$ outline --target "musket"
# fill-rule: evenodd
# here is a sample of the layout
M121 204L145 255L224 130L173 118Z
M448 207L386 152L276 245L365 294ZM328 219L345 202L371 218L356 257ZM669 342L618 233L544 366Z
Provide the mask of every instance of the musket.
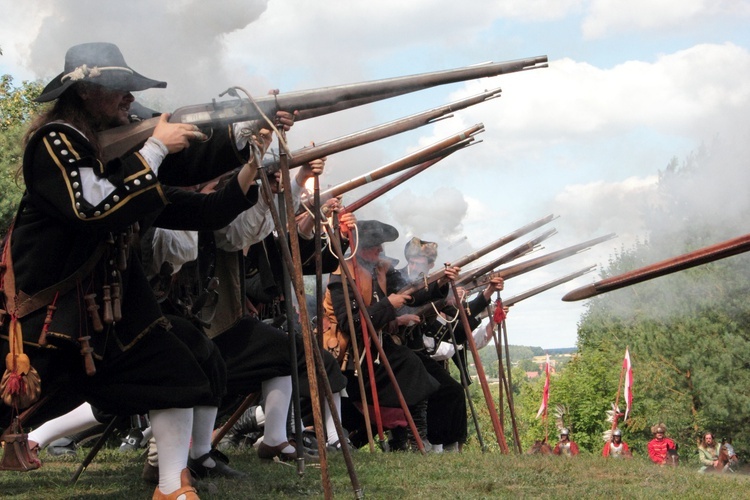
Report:
M501 300L502 306L510 307L521 301L534 296L538 294L591 272L597 268L593 265L582 269L559 278L530 289L525 292ZM477 316L482 319L488 316L488 311L485 309Z
M389 137L452 117L453 112L499 97L501 89L497 88L452 103L437 107L383 124L350 134L325 142L319 143L314 146L299 149L290 154L289 168L303 165L314 159L320 158Z
M515 259L528 254L537 248L544 240L558 233L554 228L547 231L502 255L483 265L474 269L467 271L456 280L457 285L467 287L466 285L481 276L491 271L500 265L508 263ZM476 288L472 284L471 288Z
M278 93L250 100L239 98L236 86L219 95L231 94L235 99L181 107L173 112L169 119L171 123L192 124L198 126L216 126L274 116L277 111L298 111L296 120L307 119L441 85L486 77L547 67L547 55L502 62L484 64L434 72L285 93ZM159 118L151 118L140 122L115 128L99 135L100 145L107 158L117 157L131 150L151 136Z
M429 161L441 159L457 150L467 146L475 140L475 136L484 131L484 125L480 123L448 137L367 173L341 183L320 193L321 203L341 195L356 188Z
M344 151L389 137L452 117L451 113L498 97L502 90L498 89L491 90L445 105L437 107L383 124L310 146L298 149L289 154L289 168L299 167L313 160ZM263 167L269 175L277 171L279 162L277 158L264 158Z
M668 259L628 272L613 276L579 288L568 293L561 299L564 301L577 301L669 274L746 252L750 250L750 234L748 234Z
M597 244L604 242L616 237L615 233L611 233L606 235L544 255L498 270L475 279L478 287L489 282L492 277L500 277L506 280L539 268L549 264L577 254L586 250Z
M551 229L539 236L519 246L480 268L470 271L459 277L456 281L456 286L462 286L466 291L470 291L478 287L487 284L484 281L480 284L472 281L498 266L510 262L515 259L526 255L535 249L541 241L557 233L556 229ZM418 315L424 319L429 319L435 316L435 309L440 310L446 305L445 299L440 299L435 301L429 302L417 308L412 314ZM490 277L495 275L490 273L487 278L488 283ZM468 285L462 285L462 283L468 283ZM419 284L423 286L424 282Z
M432 301L428 302L410 310L409 314L412 314L418 316L424 320L431 319L437 316L441 310L445 308L448 303L446 299L437 299ZM407 335L415 327L417 327L417 324L403 328Z
M548 282L528 290L525 292L503 299L502 300L502 304L508 307L512 306L521 301L534 296L540 293L572 280L595 270L597 266L593 265L579 270L554 280Z
M435 163L456 151L475 142L474 135L484 131L484 125L480 123L452 136L446 138L436 143L356 178L349 180L320 193L321 203L355 188L377 180L428 161ZM268 177L278 169L278 160L274 158L263 158L262 167ZM217 182L216 190L234 177L239 169L235 169L221 175L218 179L213 179L210 183ZM318 155L305 155L311 159L323 157L331 152ZM311 208L311 199L302 199L306 207ZM199 191L208 183L204 183L196 187ZM304 148L296 151L303 152L307 149L316 149L316 147Z
M397 186L410 179L448 156L454 152L466 146L462 144L458 144L445 149L445 154L441 155L410 168L405 172L401 173L400 175L364 196L345 206L344 211L351 213L363 207Z
M548 223L556 217L551 214L520 228L506 235L478 250L455 261L451 265L457 267L462 267L471 262L508 243ZM404 294L411 294L423 286L423 283L416 283L406 286L397 293ZM432 282L439 279L445 275L445 269L441 269L427 276L427 282Z

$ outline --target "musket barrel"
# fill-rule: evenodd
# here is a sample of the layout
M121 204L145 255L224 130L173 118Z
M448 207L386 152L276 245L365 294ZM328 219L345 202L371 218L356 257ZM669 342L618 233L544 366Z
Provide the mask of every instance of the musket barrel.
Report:
M298 111L298 120L310 118L441 85L485 77L547 67L547 55L528 58L399 77L264 96L253 100L236 98L231 100L181 107L173 112L168 121L175 123L185 123L199 126L225 124L249 120L261 120L264 116L272 119L277 111ZM109 160L131 151L149 137L158 122L159 118L151 118L138 123L114 128L99 134L99 142L105 159ZM226 92L236 95L236 87Z
M346 205L345 210L351 213L361 208L407 180L422 172L436 163L444 159L455 151L449 150L445 154L419 164L411 168L386 184L376 189L364 196Z
M452 263L453 266L462 267L475 260L531 231L546 224L554 219L554 215L551 214L547 216L529 224L507 235L500 238L471 254L465 256Z
M496 240L477 251L461 258L451 264L452 266L461 267L498 248L546 224L556 217L551 214L522 227ZM434 281L445 275L445 269L441 269L431 274L427 279L428 283ZM423 285L413 284L402 289L399 293L406 294L412 293Z
M473 136L464 140L421 158L414 158L410 161L404 162L398 169L391 172L376 175L368 180L365 184L378 180L397 171L408 170L401 175L351 203L346 205L345 210L351 213L361 208L380 196L414 176L457 151L466 147L474 143ZM332 198L332 192L321 193L321 200L326 201ZM309 199L303 198L303 203L309 207ZM393 167L392 163L385 167ZM361 186L355 186L351 189L354 189ZM349 184L348 180L345 184Z
M547 254L497 271L496 274L506 280L527 272L579 253L595 245L613 238L617 235L611 233L600 237Z
M289 163L290 168L300 166L310 161L366 144L424 126L446 117L451 113L494 98L499 95L501 89L493 89L452 103L437 107L383 124L308 147L298 149L292 153Z
M562 301L575 301L584 299L679 271L750 251L750 234L710 246L628 272L599 281L574 290L563 296Z
M299 115L303 119L319 116L314 110L320 113L333 112L378 101L437 86L479 78L547 67L547 56L538 56L530 58L459 68L399 77L276 94L253 99L254 105L245 99L239 101L224 101L184 107L174 111L170 121L180 123L190 123L198 125L213 123L230 123L238 121L262 119L263 114L271 118L277 111L299 111Z
M502 304L509 307L514 305L519 302L567 282L591 272L596 269L596 266L590 266L543 284L511 297L502 299Z
M557 234L557 230L553 228L517 247L490 262L475 269L470 270L464 275L459 277L456 281L457 284L464 284L473 280L491 271L498 266L512 261L517 258L527 254L544 241L553 235Z
M362 175L344 182L322 192L320 198L324 200L338 196L363 185L421 163L428 157L437 154L449 147L464 142L470 142L474 140L474 136L484 130L484 125L480 123L417 151L368 173Z

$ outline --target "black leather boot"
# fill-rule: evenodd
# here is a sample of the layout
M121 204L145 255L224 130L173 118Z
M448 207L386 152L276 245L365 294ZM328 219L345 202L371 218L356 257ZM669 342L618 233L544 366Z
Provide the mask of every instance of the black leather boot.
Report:
M247 445L251 445L257 440L260 435L262 430L262 426L258 424L256 416L256 410L257 406L251 406L244 412L232 427L225 435L218 444L217 449L222 450L233 447L241 447Z
M420 438L426 451L430 452L431 446L427 438L427 400L424 400L408 408L409 409ZM407 428L409 445L412 451L418 451L417 441L410 428Z
M409 447L408 440L407 429L403 427L397 427L390 430L391 438L388 442L388 445L391 451L408 451Z
M106 424L97 424L78 433L58 439L49 443L46 452L54 456L67 455L67 454L76 455L76 448L88 445L91 446L99 438L106 427Z

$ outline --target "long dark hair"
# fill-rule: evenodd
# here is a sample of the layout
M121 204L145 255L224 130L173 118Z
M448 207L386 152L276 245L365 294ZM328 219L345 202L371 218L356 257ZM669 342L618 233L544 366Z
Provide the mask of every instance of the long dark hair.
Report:
M712 447L716 447L717 443L713 435L713 433L709 432L705 432L702 437L700 441L700 445L699 446L705 449L709 449L707 447L706 436L711 434L713 442Z
M33 134L46 124L55 121L63 121L71 125L83 133L92 144L99 155L100 151L98 140L95 131L95 119L86 109L83 100L80 95L80 91L84 89L86 85L93 85L86 82L78 82L67 89L55 102L53 106L36 117L32 122L23 139L23 143L25 147Z

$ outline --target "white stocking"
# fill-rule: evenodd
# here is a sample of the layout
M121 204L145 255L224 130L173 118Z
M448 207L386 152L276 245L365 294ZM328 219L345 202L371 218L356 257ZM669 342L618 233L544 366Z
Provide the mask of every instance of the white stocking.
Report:
M95 419L91 405L89 403L85 403L66 414L46 422L38 428L28 434L28 440L38 443L40 449L44 447L56 439L78 433L95 426L100 423Z
M211 448L211 440L218 409L217 407L203 406L194 407L192 437L192 443L189 454L190 458L197 459L210 452ZM215 466L213 459L209 458L202 465L209 467Z
M329 406L326 401L324 405L325 415L325 422L327 437L327 444L331 445L335 443L339 440ZM341 419L341 393L339 392L333 394L334 403L339 420Z
M265 401L265 416L264 437L263 442L270 446L277 446L287 440L286 433L286 423L292 392L292 387L291 376L282 376L273 378L262 383L262 391ZM283 450L291 453L295 450L290 445L288 450Z
M158 448L159 460L159 488L164 495L181 488L180 475L182 470L186 468L191 436L193 420L193 408L172 408L171 409L155 410L150 411L149 415L154 438Z

